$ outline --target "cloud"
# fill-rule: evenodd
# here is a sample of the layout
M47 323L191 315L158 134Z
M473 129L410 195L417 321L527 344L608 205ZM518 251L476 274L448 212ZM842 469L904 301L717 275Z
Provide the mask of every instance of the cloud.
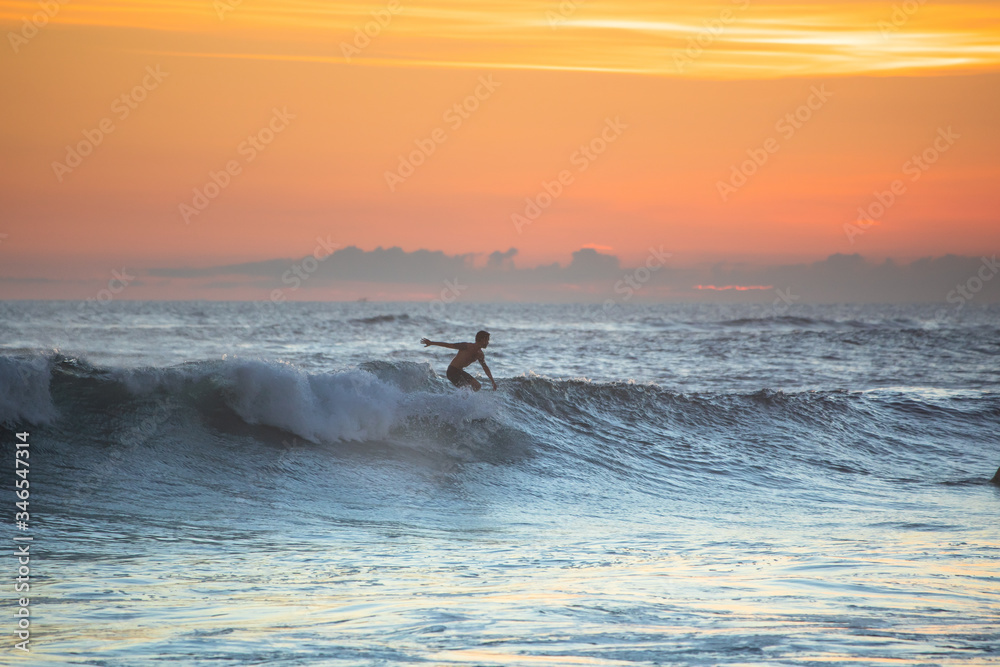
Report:
M492 270L509 269L513 269L513 258L519 251L515 248L510 248L505 252L495 251L489 255L487 262L486 268Z
M287 268L295 260L276 259L263 261L195 268L186 267L180 268L150 268L146 273L151 276L157 277L180 278L192 278L222 276L249 276L264 277L278 275Z
M948 255L937 258L925 257L905 265L889 259L879 262L871 262L856 254L835 254L815 263L759 267L716 267L714 273L720 279L711 281L717 284L772 285L780 289L789 289L807 302L929 302L944 301L950 292L975 277L989 258ZM996 301L1000 295L1000 277L995 281L983 281L982 293L978 298L983 301Z
M995 49L998 9L992 3L969 0L945 3L917 3L905 11L872 3L797 2L741 1L719 10L703 4L678 1L595 3L578 12L581 2L552 3L547 9L533 3L461 3L430 0L415 7L404 3L406 19L391 23L393 48L379 48L379 42L363 56L368 66L581 70L720 79L768 78L787 75L818 76L997 68L999 58ZM52 23L93 31L99 26L113 27L123 35L141 34L133 39L134 49L158 55L330 63L343 64L343 55L332 35L347 36L372 21L371 8L362 3L336 3L302 0L292 8L275 0L259 0L250 10L235 2L214 4L220 27L205 31L207 3L130 2L126 11L118 2L95 0L52 15ZM20 18L13 5L2 17L15 26ZM236 18L221 24L229 10ZM540 41L551 48L537 48Z
M874 263L857 254L836 254L812 263L765 265L726 262L689 266L664 265L648 271L643 261L634 267L623 265L619 257L586 247L573 252L569 263L520 268L515 265L517 248L491 252L482 266L474 264L475 254L449 255L441 251L419 250L409 252L397 247L365 250L352 246L319 258L310 256L196 268L159 268L148 271L147 275L194 280L193 288L246 285L266 288L288 286L291 276L309 274L301 283L304 290L356 283L387 285L386 293L413 293L419 286L436 292L445 281L456 281L470 288L463 298L489 300L498 298L541 301L621 299L626 290L633 301L772 301L777 290L795 295L798 303L863 302L944 302L962 286L979 303L1000 301L1000 276L994 280L996 263L991 258L948 255L936 258L926 257L904 264L889 260Z
M196 268L152 268L148 273L153 276L178 278L231 277L237 276L273 278L278 285L281 277L289 273L307 272L314 283L342 281L363 281L385 283L439 282L444 277L464 272L471 266L474 254L448 255L440 251L420 250L407 252L398 247L386 248L379 247L371 251L365 251L355 246L350 246L326 255L320 248L317 255L309 255L299 258L276 259L225 265Z
M585 247L573 253L571 262L565 271L566 277L571 280L584 281L607 279L616 279L620 277L619 259L615 256L601 253L593 248Z
M6 276L0 276L0 282L15 284L32 284L55 283L59 283L59 279L54 279L43 277L28 277Z

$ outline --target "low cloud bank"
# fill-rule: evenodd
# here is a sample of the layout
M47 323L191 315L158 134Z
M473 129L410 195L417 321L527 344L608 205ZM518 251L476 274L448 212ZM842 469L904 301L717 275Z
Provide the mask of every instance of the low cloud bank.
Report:
M645 261L628 267L615 256L587 247L574 252L569 263L520 268L516 264L517 248L492 252L480 263L474 254L449 255L440 251L420 250L408 252L396 247L366 251L353 246L301 257L197 268L159 268L146 271L149 276L190 282L192 287L229 281L263 288L302 287L299 298L307 298L310 291L346 283L423 286L432 294L443 285L461 285L468 298L567 301L772 301L780 294L799 303L847 302L904 302L991 303L1000 300L1000 267L994 254L976 257L949 255L901 263L890 260L872 262L856 254L835 254L823 260L811 263L763 265L724 262L692 267L674 266L670 255L661 248L651 248Z

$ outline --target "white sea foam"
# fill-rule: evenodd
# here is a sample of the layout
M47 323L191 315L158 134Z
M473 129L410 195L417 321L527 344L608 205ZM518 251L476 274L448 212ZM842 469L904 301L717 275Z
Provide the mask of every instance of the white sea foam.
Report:
M375 367L383 380L372 371L361 369L311 374L291 364L272 361L229 358L221 361L163 369L132 369L118 371L114 376L136 396L162 390L172 393L182 391L184 386L208 380L218 389L224 402L249 424L273 426L314 442L383 440L414 417L430 417L446 423L489 417L495 413L498 401L464 391L435 392L427 390L434 377L426 366L390 364Z
M406 391L361 369L321 374L308 374L292 365L258 361L234 361L226 364L222 372L229 386L228 404L248 423L275 426L316 442L381 440L386 438L409 419L418 416L429 416L450 423L487 417L494 413L496 402L464 392L435 393L427 391Z

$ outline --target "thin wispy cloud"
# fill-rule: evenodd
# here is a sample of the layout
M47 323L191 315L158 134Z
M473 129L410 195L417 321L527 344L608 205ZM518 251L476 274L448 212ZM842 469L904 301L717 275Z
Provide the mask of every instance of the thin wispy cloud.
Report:
M588 2L572 6L553 2L460 3L441 1L418 3L401 2L391 24L352 63L378 66L609 71L692 78L729 79L734 78L996 70L1000 65L1000 5L974 2L915 5L909 13L893 5L857 3L781 3L735 2L718 5L692 5L688 3ZM148 49L152 53L181 55L345 63L341 47L383 7L369 3L277 2L229 2L223 11L211 2L163 2L125 3L105 1L68 5L50 20L54 25L145 29L163 34L185 33L184 48ZM37 6L23 2L1 2L0 22L15 25ZM232 49L234 39L242 48Z

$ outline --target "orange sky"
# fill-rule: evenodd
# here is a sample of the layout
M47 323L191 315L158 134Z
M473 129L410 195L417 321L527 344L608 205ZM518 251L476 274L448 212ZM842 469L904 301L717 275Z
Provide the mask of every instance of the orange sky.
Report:
M4 91L1 128L0 298L80 296L61 281L93 279L114 267L203 266L309 254L318 236L367 249L383 246L484 254L516 246L518 266L566 260L585 245L617 255L625 265L641 262L650 245L665 246L679 264L721 259L810 260L841 252L895 258L996 252L999 236L1000 7L995 3L727 2L696 5L668 2L336 2L244 0L131 2L0 2L0 85ZM516 224L532 209L526 198L544 201L563 175L559 195L529 224ZM897 192L873 225L849 233L861 207L877 213L895 186ZM226 186L196 215L191 213L213 172ZM399 160L422 147L429 154L409 173ZM136 296L187 297L183 292L135 290ZM78 163L66 151L82 145Z

